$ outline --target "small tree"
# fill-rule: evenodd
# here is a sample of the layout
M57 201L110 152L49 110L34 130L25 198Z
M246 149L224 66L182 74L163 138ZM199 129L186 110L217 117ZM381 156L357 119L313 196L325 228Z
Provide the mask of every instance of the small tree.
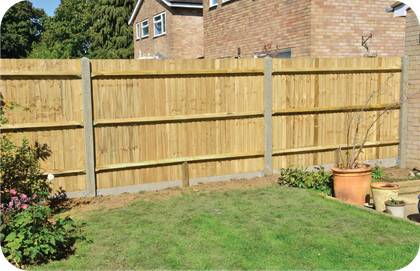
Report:
M347 149L351 149L351 151L347 151L343 154L340 144L339 147L340 160L337 166L344 169L353 169L357 167L357 162L360 155L361 154L367 140L381 125L379 122L383 116L407 101L420 91L415 93L404 99L400 97L401 98L395 100L386 108L379 112L379 114L375 116L370 120L364 115L369 107L369 104L376 95L390 95L390 88L387 89L389 82L395 75L390 75L378 89L370 93L359 111L350 113L347 117L348 120L346 126L346 141ZM365 132L361 134L361 128L363 122L368 121L365 125L367 128ZM357 147L357 139L360 135L362 136L362 141L359 147ZM356 128L352 131L352 124Z

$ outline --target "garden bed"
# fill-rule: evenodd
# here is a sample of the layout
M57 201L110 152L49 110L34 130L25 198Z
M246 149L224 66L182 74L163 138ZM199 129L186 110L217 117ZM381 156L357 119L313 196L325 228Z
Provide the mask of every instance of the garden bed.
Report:
M101 196L93 198L72 198L61 200L51 200L53 207L57 207L69 212L74 211L83 212L103 208L107 209L126 206L137 200L146 200L146 201L162 199L167 199L184 194L199 193L203 192L208 193L212 191L239 190L246 190L250 188L254 188L268 186L275 184L281 175L275 175L262 178L256 177L249 179L234 179L230 181L212 182L206 183L184 188L169 188L161 190L156 190L139 193L126 193L118 195ZM386 174L382 176L381 181L398 181L401 186L401 194L420 192L420 180L408 181L410 178L410 169L405 169L395 166L396 167L382 168Z

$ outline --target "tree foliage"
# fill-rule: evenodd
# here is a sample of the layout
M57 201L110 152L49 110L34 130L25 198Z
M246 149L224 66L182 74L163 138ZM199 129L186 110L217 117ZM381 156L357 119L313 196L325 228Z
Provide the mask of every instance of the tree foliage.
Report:
M124 59L133 58L134 56L133 37L132 26L128 25L127 23L135 4L136 0L100 0L94 1L90 0L93 24L88 32L91 43L89 47L89 58L112 59L116 59L120 58Z
M85 56L102 59L119 58L125 59L134 57L132 31L132 27L126 24L135 4L135 0L61 0L61 3L55 12L55 16L48 20L46 24L46 28L42 34L41 42L38 44L34 44L30 58L53 58L57 59L68 58L80 58Z
M43 31L45 22L48 17L43 9L33 8L32 3L26 0L17 3L10 8L5 14L1 22L1 58L26 58L31 49L32 42L37 42L39 38L39 34Z
M53 59L69 59L80 58L86 56L89 44L89 38L87 32L92 25L90 11L89 13L87 0L61 0L61 4L57 8L53 17L49 18L42 33L40 43L33 43L33 50L29 56L29 58Z

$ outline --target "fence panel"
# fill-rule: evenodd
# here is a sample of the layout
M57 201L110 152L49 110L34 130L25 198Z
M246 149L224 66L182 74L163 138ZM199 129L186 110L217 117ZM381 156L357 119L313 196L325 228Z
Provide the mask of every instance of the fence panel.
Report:
M18 108L6 114L10 126L25 127L27 129L9 129L2 126L2 133L16 131L12 134L14 141L19 144L24 135L33 147L37 143L46 155L45 160L41 160L42 169L47 172L56 173L52 188L54 192L61 189L67 191L77 191L85 189L85 178L83 174L79 174L85 167L83 127L77 124L83 122L83 111L81 82L77 74L80 74L80 60L28 60L2 59L0 71L2 76L0 81L2 94L6 100L10 100L30 108L31 112L25 112ZM68 174L62 175L63 172Z
M329 164L334 163L334 148L330 145L345 146L347 142L346 130L347 124L353 114L357 119L357 112L346 112L349 106L362 106L367 100L370 94L379 89L383 89L371 98L369 105L379 105L390 104L399 98L401 58L393 57L391 58L362 58L340 59L273 59L273 71L279 71L273 75L273 112L279 111L280 114L273 116L273 149L282 150L284 154L273 156L273 168L285 167L289 165L302 166ZM394 157L398 156L398 110L392 110L372 127L368 142L390 142L389 145L378 147L367 147L358 160L365 160ZM361 142L368 128L368 124L384 109L380 105L377 110L369 111L364 114L356 142ZM305 112L298 113L299 110L295 110L295 114L284 114L287 109L304 109L311 108ZM314 152L314 147L321 148L327 146L327 150ZM286 149L302 149L298 152L286 153ZM355 126L353 121L350 134L354 133ZM328 109L321 113L314 114L316 110ZM336 106L336 111L330 108Z
M206 177L260 171L264 170L264 104L264 59L207 59L203 60L91 60L93 117L94 123L96 188L100 189L179 180L188 175L192 178ZM361 136L367 129L366 122L375 118L380 111L399 97L400 87L401 58L313 59L272 59L272 120L273 170L289 166L307 166L333 163L336 159L334 153L339 144L346 145L346 124L352 111L362 105L371 91L383 88L370 102L365 122L359 127ZM69 192L86 190L83 120L83 109L80 60L17 60L1 59L1 91L5 98L31 108L31 113L17 109L7 114L10 124L2 127L2 133L12 132L15 141L28 136L30 143L45 146L52 154L41 163L47 173L57 174L53 184L54 193L60 189ZM381 122L374 125L361 160L398 157L398 108L385 115ZM356 141L360 142L364 137L359 136Z
M240 74L242 70L262 69L262 59L242 60L92 60L92 74L108 73L109 76L93 77L94 120L98 123L105 123L100 127L95 128L97 166L104 168L112 165L161 160L191 158L202 156L246 152L257 152L262 150L263 139L262 132L262 74ZM178 180L182 178L181 163L160 167L152 166L129 170L104 172L98 173L98 188L102 188ZM262 170L262 158L194 162L189 164L189 178L205 177ZM260 117L227 119L217 119L222 114L238 114L260 111ZM140 76L130 75L126 73L139 72L171 72L171 75L157 76L152 75ZM228 70L231 74L222 73L217 75L205 73L213 70ZM128 122L136 120L137 124L124 125L118 122L122 119ZM109 72L119 72L127 74L113 77ZM111 118L117 125L105 125ZM193 71L203 71L194 75Z

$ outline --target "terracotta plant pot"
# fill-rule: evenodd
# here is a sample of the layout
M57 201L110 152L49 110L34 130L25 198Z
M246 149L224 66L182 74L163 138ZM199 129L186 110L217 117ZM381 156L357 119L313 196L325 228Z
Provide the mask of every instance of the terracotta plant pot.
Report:
M404 213L406 202L404 202L401 204L392 204L388 201L385 201L386 210L389 210L393 215L397 217L404 218Z
M372 190L372 194L374 202L375 209L378 211L382 212L386 209L385 206L385 201L386 201L392 198L397 198L400 186L400 185L394 183L382 182L376 182L370 184Z
M331 169L333 173L333 178L334 194L336 198L360 205L364 205L370 201L370 193L371 195L370 187L372 175L372 171L374 167L368 164L357 163L357 169L341 169L335 165L332 166Z

